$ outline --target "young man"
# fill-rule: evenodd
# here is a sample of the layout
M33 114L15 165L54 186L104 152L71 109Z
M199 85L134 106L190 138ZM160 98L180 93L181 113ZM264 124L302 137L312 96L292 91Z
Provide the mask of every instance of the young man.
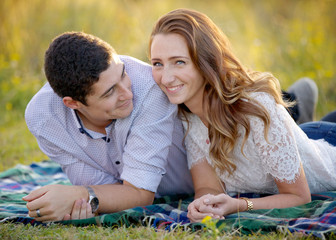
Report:
M155 196L193 192L192 182L187 166L185 151L182 143L184 135L182 125L177 116L177 107L169 103L165 95L155 83L152 77L151 66L131 57L117 55L111 46L97 37L80 32L69 32L56 37L50 45L45 56L45 72L48 82L32 99L27 107L25 116L28 128L36 138L41 149L50 159L58 162L71 181L72 186L56 185L45 186L32 192L22 199L28 202L29 215L39 221L52 221L90 217L92 213L110 213L137 206L151 204Z

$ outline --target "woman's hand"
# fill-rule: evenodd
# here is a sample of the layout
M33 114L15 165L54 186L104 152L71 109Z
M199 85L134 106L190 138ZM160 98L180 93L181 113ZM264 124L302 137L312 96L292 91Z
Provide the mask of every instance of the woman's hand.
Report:
M238 211L246 211L246 204L245 200L233 198L225 194L211 195L213 194L207 194L193 201L188 207L188 218L193 222L201 222L204 217L209 216L215 219L223 219L227 215L234 213Z
M224 216L241 211L245 211L246 205L245 207L246 203L245 200L233 198L226 194L220 194L216 195L210 195L203 199L203 203L200 207L200 211L202 212L206 212L215 216Z
M188 209L188 213L187 215L191 222L199 222L203 220L205 218L203 217L209 216L215 219L222 219L223 217L222 215L214 214L212 210L213 206L209 205L210 204L205 204L206 199L210 199L215 196L211 194L207 194L195 200L191 203L189 204Z

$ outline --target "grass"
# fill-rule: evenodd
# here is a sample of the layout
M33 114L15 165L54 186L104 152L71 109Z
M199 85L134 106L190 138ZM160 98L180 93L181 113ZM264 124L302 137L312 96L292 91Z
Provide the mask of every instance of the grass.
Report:
M297 240L302 239L317 239L316 237L310 236L304 236L299 233L292 234L288 232L286 233L274 233L263 235L258 233L250 235L233 235L232 233L222 234L211 231L206 231L192 232L179 229L176 229L172 231L156 230L148 227L129 227L109 228L93 226L82 227L50 225L48 227L24 225L20 224L0 224L0 238L4 240L27 239L31 240L36 239L60 239L64 240L89 239L95 239L99 240L110 239L166 239L182 239L191 240L195 239L206 240L215 240L223 238L227 239L252 240L261 239L259 240L293 239ZM332 239L333 235L331 235L329 239Z
M224 1L218 0L207 1L197 0L171 1L139 0L59 0L55 1L35 0L28 1L20 0L0 0L0 7L0 147L0 172L19 164L30 164L47 158L39 149L34 137L30 134L25 125L24 118L25 107L31 98L46 81L42 70L44 52L53 38L64 31L84 31L98 36L112 44L119 54L131 55L147 62L147 42L152 27L158 17L173 9L181 7L191 8L204 12L216 22L230 38L234 50L244 64L256 70L272 72L279 80L285 89L298 78L305 76L313 78L319 87L319 100L316 112L316 120L336 108L336 72L335 68L336 56L336 29L333 25L336 21L336 0L295 0L228 0ZM123 239L130 238L163 239L212 239L223 236L234 239L243 237L234 237L229 233L212 235L208 232L196 233L155 231L144 227L115 229L96 227L75 228L54 225L47 228L26 226L14 224L0 224L0 239L29 239L42 238L83 239L110 238ZM278 234L267 235L270 239L291 238L294 236ZM248 238L263 238L256 233Z

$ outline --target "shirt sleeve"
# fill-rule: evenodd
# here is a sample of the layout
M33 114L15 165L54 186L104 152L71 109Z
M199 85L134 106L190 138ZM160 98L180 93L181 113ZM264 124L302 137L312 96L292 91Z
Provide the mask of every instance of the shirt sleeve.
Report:
M167 159L169 151L172 145L172 139L174 128L174 123L177 119L177 106L170 103L167 98L158 86L155 84L146 96L144 101L137 111L137 115L133 123L127 138L127 142L124 148L123 160L124 164L123 171L120 178L127 181L135 186L152 192L156 192L159 184L163 175L166 173Z
M67 175L70 181L74 185L90 185L111 184L119 182L114 176L107 173L89 164L82 161L71 154L58 147L57 145L49 141L42 137L38 137L38 143L40 148L51 160L56 162L60 164L64 173Z
M254 97L259 103L263 105L270 115L270 123L267 141L264 136L264 124L262 120L256 117L251 117L251 134L253 134L253 139L255 143L256 150L264 167L265 172L270 174L276 179L283 182L284 181L291 183L295 182L296 178L298 177L301 161L294 134L292 130L291 125L296 123L289 117L288 113L283 106L276 103L273 97L265 93L260 93Z

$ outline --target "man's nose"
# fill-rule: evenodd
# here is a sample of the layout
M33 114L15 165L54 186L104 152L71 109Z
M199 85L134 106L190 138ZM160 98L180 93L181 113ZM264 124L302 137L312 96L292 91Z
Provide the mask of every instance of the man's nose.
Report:
M133 98L133 95L131 87L131 82L129 78L130 77L126 76L128 78L127 80L125 79L123 83L120 86L120 91L121 93L120 98L122 100L128 100Z

